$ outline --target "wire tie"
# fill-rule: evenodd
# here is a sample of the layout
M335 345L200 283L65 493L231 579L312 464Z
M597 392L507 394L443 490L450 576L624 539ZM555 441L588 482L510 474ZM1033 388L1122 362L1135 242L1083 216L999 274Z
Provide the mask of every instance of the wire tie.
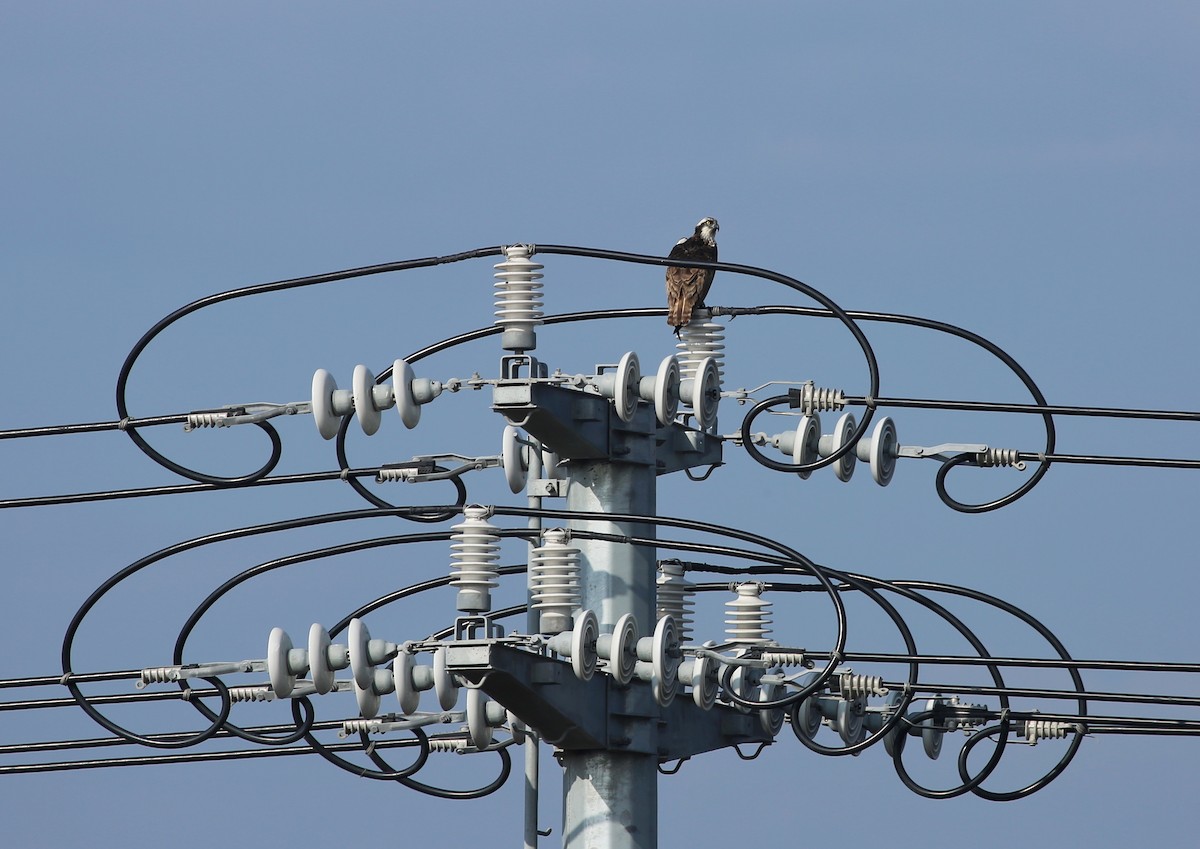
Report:
M872 409L877 409L877 404L876 399L869 395L864 397L864 404L867 408Z
M118 430L125 431L128 427L131 420L128 416L123 418L117 422Z
M73 677L73 673L65 673L60 677L59 682L62 686L69 686Z
M339 476L342 481L348 482L350 478L350 468L344 468L340 470Z

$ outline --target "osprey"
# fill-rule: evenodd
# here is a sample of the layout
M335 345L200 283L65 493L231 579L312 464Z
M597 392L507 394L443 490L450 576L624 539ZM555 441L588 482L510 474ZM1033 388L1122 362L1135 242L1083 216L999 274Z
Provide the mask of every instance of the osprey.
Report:
M703 307L715 274L714 270L680 266L669 266L666 271L667 323L674 327L677 337L681 327L689 322L694 308ZM717 247L714 236L720 228L715 218L706 217L696 225L694 233L689 237L679 240L669 253L669 259L690 260L717 262Z

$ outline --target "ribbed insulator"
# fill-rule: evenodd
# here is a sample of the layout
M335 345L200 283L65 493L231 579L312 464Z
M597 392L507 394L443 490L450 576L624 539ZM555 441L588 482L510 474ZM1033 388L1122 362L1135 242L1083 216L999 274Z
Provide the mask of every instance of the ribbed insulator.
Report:
M681 563L670 561L660 563L656 589L657 597L657 620L671 614L678 629L679 641L682 645L690 642L693 618L692 613L694 605L695 585L684 577L684 568Z
M1036 745L1039 739L1064 739L1068 733L1077 732L1077 726L1067 722L1047 720L1025 720L1023 734L1029 745Z
M568 545L569 536L566 530L561 528L552 528L543 532L543 544L532 551L529 566L529 582L532 606L540 612L540 633L559 633L571 629L573 615L579 608L581 596L579 556L579 549Z
M847 699L855 699L874 695L879 696L886 695L890 689L884 685L880 676L874 676L855 674L851 672L842 672L839 677L840 696Z
M724 352L725 326L706 318L697 318L682 327L679 332L680 340L676 346L682 352L677 355L680 368L681 381L693 379L701 361L711 356L717 367L719 380L724 381Z
M501 347L514 351L527 351L536 348L535 327L542 323L542 283L538 282L544 276L539 272L544 266L529 259L534 249L529 245L515 245L505 248L506 260L495 265L495 324L504 327Z
M451 565L453 579L450 585L458 587L457 606L460 611L469 613L488 612L491 608L490 589L497 586L496 563L499 557L498 529L486 520L491 514L490 509L472 504L464 509L465 520L453 527Z
M760 597L764 588L762 583L748 582L730 587L737 594L736 598L725 603L726 617L726 634L730 641L746 644L760 644L770 642L766 635L770 633L771 616L770 612L771 602L765 601Z

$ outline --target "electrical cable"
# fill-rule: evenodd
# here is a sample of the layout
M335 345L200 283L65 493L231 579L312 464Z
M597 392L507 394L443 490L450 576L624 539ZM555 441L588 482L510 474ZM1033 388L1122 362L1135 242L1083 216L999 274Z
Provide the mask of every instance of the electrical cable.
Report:
M840 593L851 591L861 592L891 618L904 638L907 654L890 656L910 665L909 680L904 683L904 702L880 731L855 746L830 749L817 745L823 754L852 754L874 743L902 721L914 724L936 715L934 710L906 718L903 708L920 685L916 678L921 657L903 616L878 591L889 590L925 605L957 628L958 620L918 590L954 593L998 607L1034 627L1058 652L1077 689L1072 692L1007 688L981 641L964 625L958 630L980 651L979 664L987 666L998 686L974 691L1001 699L1001 724L976 732L960 752L958 767L963 784L951 791L924 791L936 799L969 791L996 802L1016 799L1045 787L1070 764L1088 728L1087 693L1078 672L1083 663L1075 664L1055 636L1032 616L996 598L964 588L917 581L888 582L829 569L770 539L735 529L686 519L497 507L494 513L504 515L664 526L733 538L776 552L784 574L812 576L833 604L837 620L835 647L827 653L828 666L806 687L786 698L760 702L746 699L729 686L733 668L726 667L721 683L731 701L756 710L780 709L797 703L823 687L846 658L847 619ZM93 500L149 494L176 494L183 491L288 482L311 482L323 474L342 478L379 509L310 517L237 529L194 539L168 547L121 570L98 588L77 612L64 636L62 683L70 689L73 702L123 741L174 748L203 742L218 733L239 736L249 742L277 746L304 739L325 758L333 752L313 736L315 714L307 698L292 701L295 730L282 737L264 735L256 730L239 728L228 721L232 702L229 691L218 677L205 678L215 690L202 693L183 681L181 698L194 704L213 724L194 735L165 740L163 735L138 736L110 721L93 708L103 697L85 698L77 684L89 676L73 674L70 661L72 642L85 616L108 591L140 569L169 555L213 542L343 520L393 515L419 522L439 523L459 515L468 498L465 484L456 476L457 503L442 507L398 507L377 498L361 484L357 470L351 470L345 456L345 440L350 418L344 416L337 435L338 472L268 478L280 459L283 445L277 431L266 422L255 423L268 433L272 446L270 458L258 470L238 477L211 476L179 465L155 451L137 432L137 426L172 423L165 420L132 419L125 408L125 390L131 368L153 338L173 322L201 308L242 296L498 254L501 248L486 248L446 257L429 258L252 286L200 299L165 317L141 338L126 359L117 381L117 404L121 422L0 432L0 438L62 434L104 429L123 429L141 450L165 468L199 483L185 488L156 488L50 497L62 499ZM952 333L990 350L1015 372L1038 403L1034 405L991 405L1001 412L1024 412L1042 414L1048 435L1045 452L1021 454L1022 459L1037 461L1040 466L1023 486L1003 497L983 504L965 504L950 497L945 487L945 476L957 465L976 465L975 457L965 453L943 463L934 484L944 503L961 512L985 512L1011 503L1031 490L1054 462L1091 462L1131 465L1170 465L1181 468L1200 468L1200 461L1054 454L1054 414L1097 415L1129 414L1122 417L1185 419L1198 414L1157 411L1121 411L1103 408L1051 408L1029 376L1003 349L968 331L925 319L873 313L868 320L908 323ZM1027 787L1002 794L986 790L980 785L990 776L1008 740L1011 718L1019 714L1008 709L1008 696L1076 699L1082 726L1055 767ZM865 416L850 439L834 453L810 464L787 464L770 460L754 447L749 427L757 416L790 399L779 395L756 403L741 423L741 440L750 456L762 465L784 472L810 471L838 461L862 437L875 410L889 399L879 399L878 363L866 337L855 321L864 315L845 311L817 290L797 280L767 270L731 264L695 262L700 267L759 277L789 286L824 305L826 310L809 312L839 319L850 331L862 349L870 374L870 393L854 400L867 406ZM251 577L282 566L384 545L450 539L450 532L379 538L304 552L264 563L244 572L215 589L188 618L176 641L175 660L179 664L188 635L217 599ZM361 741L378 770L364 770L334 756L343 768L374 778L397 781L442 798L475 798L498 789L511 771L511 760L503 747L496 749L502 759L501 777L482 789L452 792L408 779L424 765L429 753L428 737L417 728L418 762L405 770L392 770L362 733ZM537 251L647 264L670 265L671 259L567 246L541 246ZM721 547L582 531L573 531L577 536L684 550L718 551ZM998 737L989 762L973 776L967 768L968 753L982 740ZM368 603L380 606L449 582L448 577L411 586ZM1192 706L1200 700L1166 696L1139 699L1127 694L1129 702ZM500 332L495 326L436 343L450 346ZM899 736L894 762L906 785L901 756L906 733ZM221 708L216 712L200 701L211 694L220 698ZM639 311L610 311L603 317L616 317L616 313L663 314L662 308ZM1120 693L1097 694L1097 700L1122 701ZM1186 730L1164 724L1144 727L1158 731ZM499 536L528 537L528 529L518 529ZM1111 725L1103 727L1112 734L1126 729ZM0 502L0 506L36 506L24 503ZM561 321L586 319L577 317L554 317ZM763 558L743 551L736 556ZM953 404L983 404L987 402L945 402ZM1149 702L1155 698L1180 700ZM515 572L525 567L504 567ZM303 710L295 701L304 701Z
M1200 412L1018 404L992 402L876 397L868 396L845 396L845 402L876 408L889 406L1000 412L1006 412L1189 421L1200 420ZM1051 454L1044 452L1021 452L1020 459L1046 464L1061 463L1163 467L1168 468L1200 468L1200 460ZM182 486L31 498L0 501L0 508L34 506L207 490L197 486ZM0 431L0 438L9 438L121 429L129 425L154 425L187 422L186 413L124 421ZM977 344L995 355L1003 352L994 344L962 328L915 316L858 311L846 311L855 320L901 323L949 333ZM658 317L665 314L664 308L626 308L561 314L542 317L543 324L635 317ZM720 307L720 314L730 316L773 314L834 317L832 311L788 305L752 307ZM409 355L406 361L413 363L430 355L464 343L499 334L503 328L492 326L477 329L435 343ZM352 487L375 506L386 507L388 503L370 493L355 480L350 480ZM265 479L280 482L308 482L302 475ZM980 505L966 505L943 496L942 500L954 509L973 508ZM376 379L379 384L390 376L391 369L389 365ZM232 486L229 482L207 484L208 489L220 489ZM344 462L342 476L354 477L356 473ZM340 447L345 439L344 429L338 434L339 456L345 457ZM314 480L323 480L328 473L312 473ZM240 485L249 485L260 481L248 480ZM1025 380L1021 370L1015 372L1020 379ZM966 465L979 465L964 459ZM944 479L939 495L944 494Z
M119 372L116 384L116 405L120 420L130 420L126 397L128 380L134 364L152 340L173 323L194 312L213 305L244 297L404 270L423 268L475 258L498 255L503 251L499 245L445 256L421 258L283 280L236 289L202 297L178 309L161 319L140 338L127 355ZM179 475L201 483L224 484L249 483L270 473L278 462L280 450L277 432L266 422L257 423L272 437L272 455L256 472L236 477L227 477L205 474L178 464L158 452L141 436L136 427L126 426L123 430L140 450L156 463Z
M358 777L387 781L403 779L421 769L428 759L430 752L428 735L419 727L407 729L412 732L419 747L418 757L409 767L399 770L390 767L382 771L372 770L352 763L338 756L332 749L321 742L310 731L304 735L304 739L313 750L328 762ZM298 727L301 723L298 702L308 701L307 696L292 700L292 713Z
M344 521L385 517L409 513L424 513L427 508L395 508L391 510L362 510L320 515L279 521L214 533L168 546L142 558L113 574L90 594L71 619L64 634L61 654L63 677L62 681L81 708L96 721L114 733L121 735L129 734L131 740L137 736L107 719L88 703L88 699L73 680L72 653L75 637L84 619L96 604L113 588L137 572L172 555L215 543L265 534ZM220 723L214 723L213 731L227 720L230 707L228 692L220 685L222 693L222 717Z
M374 468L333 470L274 476L236 484L193 483L119 490L102 491L52 496L42 496L14 499L0 500L0 509L50 506L156 496L250 488L264 486L319 482L377 475L381 467Z

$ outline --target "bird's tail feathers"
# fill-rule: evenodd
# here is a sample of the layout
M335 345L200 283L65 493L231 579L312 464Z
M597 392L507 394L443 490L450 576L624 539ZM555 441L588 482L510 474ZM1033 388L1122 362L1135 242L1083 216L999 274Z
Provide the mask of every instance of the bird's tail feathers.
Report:
M680 327L687 324L691 320L692 304L686 299L680 299L669 305L667 320L668 324L678 329Z

